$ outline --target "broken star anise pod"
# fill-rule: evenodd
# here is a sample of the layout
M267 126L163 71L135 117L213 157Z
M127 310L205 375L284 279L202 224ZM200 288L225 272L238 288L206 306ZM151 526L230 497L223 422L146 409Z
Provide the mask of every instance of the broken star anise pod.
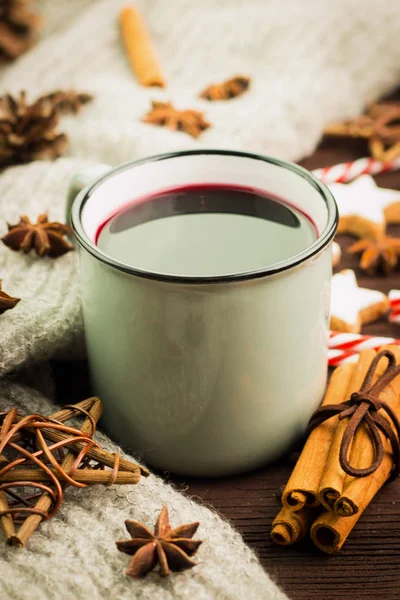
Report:
M215 84L211 85L201 92L200 97L209 101L228 100L242 95L248 88L250 84L250 78L243 76L237 76L227 80L219 84Z
M32 104L28 104L25 91L21 91L19 96L14 97L9 94L0 97L0 165L2 166L32 161L59 157L65 152L68 142L67 136L57 130L59 122L59 110L53 106L51 101L45 98L40 98Z
M19 223L12 225L8 224L8 233L1 238L4 244L15 251L21 250L27 253L33 248L40 257L47 255L53 257L58 257L73 249L73 246L65 236L70 232L70 226L56 222L49 222L46 212L38 217L37 223L32 223L28 216L21 216Z
M153 101L151 110L142 118L142 122L155 125L163 126L174 131L182 131L196 138L205 130L211 126L204 118L203 113L195 110L176 110L171 103Z
M384 273L388 274L396 268L399 262L400 250L400 238L394 238L386 236L377 240L367 239L363 239L353 244L347 251L352 254L361 254L360 267L369 274L374 274L381 269Z
M182 525L172 529L169 520L167 507L163 506L156 523L153 533L142 524L132 520L125 521L126 528L133 539L116 542L118 550L133 556L126 572L130 576L136 578L143 577L158 565L161 576L168 576L171 571L180 571L191 568L197 564L191 558L197 551L203 541L191 539L199 526L198 522Z
M15 307L16 305L20 300L21 299L12 297L6 293L2 290L2 280L0 280L0 314L2 314L6 311Z
M41 102L47 100L52 104L53 108L57 109L60 114L68 114L70 113L75 114L79 113L82 107L93 100L93 96L91 94L84 92L77 92L73 90L69 90L65 91L61 90L57 90L40 98Z

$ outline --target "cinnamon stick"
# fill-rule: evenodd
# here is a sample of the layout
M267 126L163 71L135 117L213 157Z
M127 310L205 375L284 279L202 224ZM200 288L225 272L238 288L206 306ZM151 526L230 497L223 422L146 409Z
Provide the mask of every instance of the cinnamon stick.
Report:
M283 507L274 520L272 524L271 537L276 544L283 545L290 545L302 540L308 532L314 515L315 515L315 510L306 506L300 510L294 511L285 507Z
M0 479L0 483L7 483L20 481L45 483L51 480L50 476L40 469L14 469L2 475ZM89 485L97 484L104 485L108 485L110 481L112 471L89 469L78 469L72 477L73 481ZM139 482L140 478L140 472L134 473L126 471L119 471L113 483L118 484L135 484ZM1 496L2 492L0 492L0 511L2 510L1 505ZM54 469L49 469L55 474L57 474Z
M336 425L337 419L330 419L320 425L311 432L283 493L282 500L283 506L293 511L299 511L305 506L314 507L319 505L318 494L321 479L323 475ZM333 373L325 396L322 404L340 403L345 400L346 393L355 368L355 364L345 364L338 367Z
M318 498L323 507L328 510L333 510L334 505L343 492L343 488L346 475L340 464L339 457L344 430L346 429L349 419L343 419L339 422L339 418L336 416L328 420L334 430L331 444L318 491ZM356 364L344 395L340 400L341 401L349 399L352 393L359 390L370 366L376 354L375 350L369 349L360 353L358 362Z
M376 477L380 480L384 477L388 477L391 473L386 473L386 468L382 466L368 477L358 478L346 475L344 483L344 489L342 495L335 501L334 510L340 516L348 517L363 511L365 507L365 502L372 479ZM357 468L365 468L372 464L375 455L375 451L371 441L370 435L366 425L362 424L356 432L354 441L350 457L351 464ZM389 383L387 387L379 394L379 399L387 403L394 411L398 415L400 415L400 377L397 377ZM381 348L390 350L396 358L396 363L400 364L400 350L399 346L389 345ZM380 430L379 432L386 454L391 455L391 447L389 442ZM377 378L384 372L387 364L387 359L382 359L378 365Z
M392 453L385 451L384 457L381 465L375 473L367 477L369 481L369 485L363 499L363 504L359 507L359 511L351 516L340 516L333 511L328 511L321 513L313 523L310 530L311 538L315 545L323 551L329 554L337 553L341 548L365 509L382 486L386 481L390 474L392 467Z
M394 458L387 427L393 428L394 433L398 432L390 411L400 418L400 374L397 374L400 363L400 347L388 345L381 349L394 354L395 364L388 362L390 355L380 355L371 372L370 367L376 355L376 351L368 350L361 353L358 362L349 376L346 387L340 377L341 388L347 387L343 400L351 399L354 392L361 392L354 398L354 402L371 402L380 415L374 415L373 411L370 420L353 421L353 432L351 438L347 438L347 449L350 453L350 458L342 456L343 464L347 464L346 470L355 474L353 476L346 474L340 466L340 448L345 430L349 423L349 418L339 419L345 413L344 409L338 409L338 415L321 422L317 429L327 422L331 422L335 428L326 460L324 472L319 488L318 497L327 509L317 517L311 527L311 537L316 546L330 554L338 552L367 506L391 475L397 463ZM280 513L273 525L273 532L277 542L287 546L302 535L299 523L293 517L297 511ZM380 436L383 450L383 461L375 463L377 448L371 437L373 431ZM367 476L361 477L356 475L358 470L373 467L374 463L378 466ZM334 393L338 392L339 385L333 385ZM390 382L385 384L381 377L385 377ZM387 420L387 426L383 426L382 419ZM356 414L350 410L345 410L350 415ZM379 401L385 403L379 409ZM301 488L295 492L304 493ZM375 392L373 385L378 384ZM307 479L306 470L303 477ZM376 428L370 430L369 426Z
M335 511L323 512L314 522L311 528L311 537L315 545L323 551L329 554L333 554L339 551L364 511L376 494L390 477L393 466L393 458L392 449L387 439L379 431L384 447L383 461L376 471L363 478L356 478L346 475L344 492L340 498L335 504ZM351 455L351 463L358 468L362 468L371 464L374 457L374 451L370 438L366 438L367 433L363 424L356 433ZM392 408L399 418L400 415L400 376L396 376L378 396ZM400 365L400 347L388 345L383 348L392 351L396 358L396 363ZM383 372L387 361L382 359L377 370L377 378Z
M121 10L120 19L121 34L127 55L132 68L136 75L140 84L146 87L156 86L161 87L165 87L165 82L153 45L151 38L142 16L138 10L132 6L127 6Z

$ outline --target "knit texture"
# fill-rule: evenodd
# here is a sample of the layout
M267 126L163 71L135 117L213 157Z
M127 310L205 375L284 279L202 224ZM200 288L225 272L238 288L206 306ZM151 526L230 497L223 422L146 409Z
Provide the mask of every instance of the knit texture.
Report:
M325 124L335 118L354 115L369 101L388 91L400 78L400 14L392 0L336 0L332 2L317 0L255 0L250 3L231 0L171 0L140 0L136 2L146 16L164 69L168 87L164 90L142 88L137 85L121 46L117 17L119 8L126 0L83 1L81 11L79 0L45 0L51 14L50 35L5 74L1 87L13 90L25 87L32 95L54 88L72 85L93 92L97 100L76 119L71 116L66 127L72 138L70 153L76 157L88 157L113 164L159 152L192 147L225 147L251 150L294 160L312 151ZM140 119L149 108L151 99L171 101L179 107L203 110L212 127L195 140L186 135L141 123ZM234 101L211 103L197 98L205 86L239 73L253 77L252 90ZM61 26L65 19L67 29Z
M38 94L72 86L95 94L95 100L77 117L66 117L61 126L72 138L67 158L6 169L0 176L0 234L6 232L6 222L15 222L22 213L34 218L47 209L51 219L63 219L65 193L71 176L78 168L101 161L113 164L177 148L228 147L267 153L294 161L313 150L327 121L356 114L367 102L390 90L400 77L400 14L393 0L352 0L332 2L317 0L254 0L250 3L227 0L170 0L138 0L151 29L169 85L165 90L142 89L136 83L121 46L116 20L121 0L41 0L47 19L47 31L38 46L0 74L1 92L26 89L32 99ZM67 490L63 506L54 519L42 524L24 551L0 547L0 598L19 600L130 598L143 599L285 599L285 595L276 587L238 533L211 510L189 500L153 474L136 486ZM84 352L76 253L70 253L54 261L16 253L0 245L0 273L5 291L22 299L16 308L0 317L0 412L13 404L25 412L51 413L53 389L49 368L44 361L52 357L80 357ZM154 573L143 581L133 581L122 574L130 558L115 551L115 539L127 537L122 523L129 517L152 526L163 503L169 506L172 524L201 520L199 536L205 540L198 553L199 565L193 570L162 580ZM198 140L139 122L153 99L173 101L178 107L203 110L212 125ZM236 74L251 75L253 82L249 92L229 103L208 103L197 98L203 87ZM98 440L113 451L117 446L99 433Z

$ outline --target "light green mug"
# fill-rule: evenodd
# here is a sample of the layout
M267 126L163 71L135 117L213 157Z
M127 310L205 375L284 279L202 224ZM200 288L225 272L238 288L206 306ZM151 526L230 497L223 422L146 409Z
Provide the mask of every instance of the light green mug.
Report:
M222 475L255 468L279 456L304 429L311 414L320 402L326 385L330 279L331 275L331 242L337 227L338 214L334 199L326 187L301 167L275 159L234 151L201 150L161 155L130 163L114 169L103 165L78 173L71 184L68 200L72 225L79 247L84 319L90 370L94 389L104 402L103 426L123 446L141 455L148 464L159 469L192 475ZM286 260L256 271L212 278L169 276L144 271L115 260L95 245L96 232L109 216L135 198L143 198L163 189L204 182L255 187L286 199L311 217L318 229L318 236L306 249Z

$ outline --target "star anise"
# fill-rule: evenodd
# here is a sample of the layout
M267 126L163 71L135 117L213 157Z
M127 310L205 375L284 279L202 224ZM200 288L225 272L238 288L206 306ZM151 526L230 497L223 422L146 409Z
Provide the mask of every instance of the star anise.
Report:
M371 104L368 108L365 114L352 119L334 123L325 128L325 134L333 136L363 138L368 140L369 148L371 154L374 158L383 162L392 160L400 155L400 102L383 102Z
M243 76L237 76L221 83L212 85L203 90L199 97L210 101L225 100L231 99L241 95L247 90L250 84L250 78Z
M143 122L166 127L174 131L182 131L196 138L205 130L211 126L204 118L203 113L195 110L176 110L171 103L152 101L152 108L142 119Z
M383 161L390 161L400 155L400 103L384 103L380 104L374 104L370 106L369 113L370 117L375 119L374 129L374 133L369 142L370 150L372 155L379 160Z
M30 10L33 4L32 0L1 0L0 5L0 54L9 59L15 59L32 46L35 40L36 34L42 23L42 17Z
M1 239L5 245L14 250L21 250L26 253L33 248L40 257L47 255L53 257L58 257L73 249L73 245L65 237L70 231L70 226L56 222L49 222L46 212L38 217L37 223L33 224L28 216L22 216L18 224L12 225L8 224L8 233Z
M20 300L19 298L15 298L10 296L2 290L2 280L0 280L0 314L2 314L6 311L15 307L16 305Z
M127 570L126 574L135 578L143 577L159 564L159 568L161 576L168 576L171 571L180 571L191 568L197 564L190 557L196 553L202 541L191 539L199 526L198 522L182 525L172 529L169 520L167 507L163 506L155 525L154 534L142 524L132 520L125 521L126 528L133 539L115 542L119 551L133 556Z
M53 107L59 111L59 113L66 114L71 113L75 114L80 113L81 107L93 100L93 96L85 92L77 92L73 90L66 91L59 90L41 97L41 101L49 100Z
M40 98L34 103L30 105L26 103L26 94L22 91L19 97L15 98L8 94L0 98L0 165L5 165L28 162L32 160L54 158L63 154L68 144L67 135L57 132L59 119L59 112L47 98Z
M351 246L347 251L352 254L361 254L360 267L369 274L374 274L381 269L384 273L388 274L394 270L398 265L400 253L400 238L394 238L386 236L378 240L366 239L362 239Z

